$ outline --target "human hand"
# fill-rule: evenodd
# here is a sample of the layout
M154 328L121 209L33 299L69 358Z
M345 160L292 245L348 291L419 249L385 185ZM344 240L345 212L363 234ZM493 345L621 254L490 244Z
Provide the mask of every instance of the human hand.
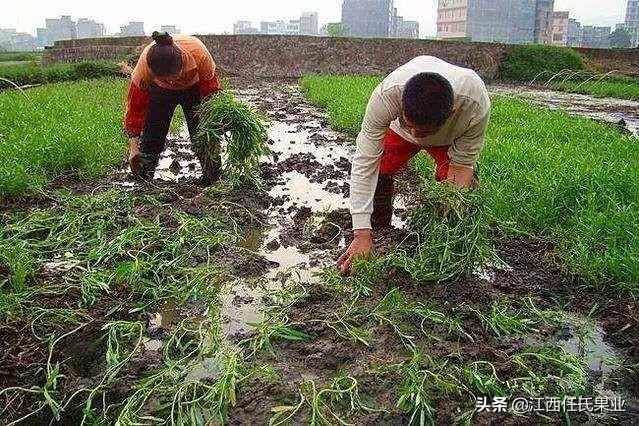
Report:
M139 137L133 137L129 139L129 157L128 157L130 168L132 173L136 175L140 173L141 169L139 145L140 141L139 142Z
M359 230L354 230L354 238L349 246L339 258L337 262L337 267L339 268L342 275L348 275L351 271L353 262L358 258L370 255L373 252L374 248L372 237L372 231L369 229L361 229Z

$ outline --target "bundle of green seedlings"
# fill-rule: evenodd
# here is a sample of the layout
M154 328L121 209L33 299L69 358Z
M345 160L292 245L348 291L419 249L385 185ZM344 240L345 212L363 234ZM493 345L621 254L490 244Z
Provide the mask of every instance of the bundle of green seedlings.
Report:
M250 184L256 187L260 187L259 163L262 156L271 154L266 144L267 135L263 117L254 111L247 105L239 101L229 91L222 91L207 101L203 103L199 110L200 125L197 137L201 156L206 161L219 162L221 140L226 140L226 158L224 171L233 187L243 184Z
M398 250L393 257L392 263L406 270L414 279L430 282L438 282L450 280L463 276L470 276L476 269L495 257L488 235L488 224L483 211L479 193L475 191L460 190L448 184L441 184L422 175L413 177L419 182L412 182L408 203L411 207L409 215L409 229L417 236L418 244L416 250Z

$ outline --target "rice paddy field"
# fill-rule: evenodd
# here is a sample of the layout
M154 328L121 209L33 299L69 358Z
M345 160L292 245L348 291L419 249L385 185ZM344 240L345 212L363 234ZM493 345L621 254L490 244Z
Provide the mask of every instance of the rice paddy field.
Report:
M231 81L233 88L207 106L203 136L222 138L223 179L208 189L197 185L201 170L187 134L176 121L152 182L136 182L128 175L122 120L126 81L106 78L0 92L0 253L0 424L179 424L573 424L636 424L639 419L639 212L639 147L635 136L616 125L543 107L516 95L492 94L492 119L480 165L481 190L469 194L433 182L431 160L420 154L401 177L393 228L375 233L376 254L357 262L354 276L341 277L334 261L351 238L348 179L354 142L369 95L381 79L371 76L307 76L299 82ZM235 133L224 132L230 122L251 123Z

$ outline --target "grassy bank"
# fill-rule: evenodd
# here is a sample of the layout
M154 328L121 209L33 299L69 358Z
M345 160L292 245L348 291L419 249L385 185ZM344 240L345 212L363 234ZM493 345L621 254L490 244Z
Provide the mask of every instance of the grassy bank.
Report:
M15 90L0 93L0 157L4 159L0 167L0 198L39 188L63 174L76 173L82 178L88 179L102 174L113 165L122 161L127 146L122 129L122 118L126 81L117 79L105 79L88 82L62 83L34 89L23 93Z
M639 100L639 79L628 77L614 77L608 78L601 81L593 80L595 81L576 81L570 80L554 84L552 87L557 90L573 93L585 94L601 98L608 97L631 100Z
M639 146L633 138L620 134L613 127L586 119L570 117L566 114L537 107L525 102L505 97L493 97L493 112L486 148L481 156L482 198L491 226L506 235L527 235L541 237L555 244L561 258L570 272L578 274L596 286L614 285L618 290L639 295L639 266L636 261L639 254L639 182ZM353 135L358 132L369 95L379 81L378 77L335 77L309 76L302 80L303 90L311 101L326 109L332 125ZM414 162L415 169L422 174L430 175L433 171L429 160L423 157Z
M89 62L83 62L75 64L63 64L43 65L38 62L32 61L30 62L8 62L4 65L0 66L0 89L12 88L14 84L19 86L26 85L42 84L67 81L72 81L103 77L114 77L120 75L119 69L117 65L113 63L101 61Z

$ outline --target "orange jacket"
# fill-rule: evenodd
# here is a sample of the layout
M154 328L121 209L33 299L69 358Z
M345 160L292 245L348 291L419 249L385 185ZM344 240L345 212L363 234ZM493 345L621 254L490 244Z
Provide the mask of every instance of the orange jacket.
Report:
M153 84L171 90L186 90L198 84L201 97L205 98L221 89L216 72L216 65L211 55L203 43L195 37L184 35L174 35L173 40L182 53L182 69L179 78L170 82L162 81L156 78L148 65L147 58L148 51L154 43L149 44L143 51L132 74L127 100L125 119L125 129L130 137L136 137L140 135L144 126L149 105L148 87Z

